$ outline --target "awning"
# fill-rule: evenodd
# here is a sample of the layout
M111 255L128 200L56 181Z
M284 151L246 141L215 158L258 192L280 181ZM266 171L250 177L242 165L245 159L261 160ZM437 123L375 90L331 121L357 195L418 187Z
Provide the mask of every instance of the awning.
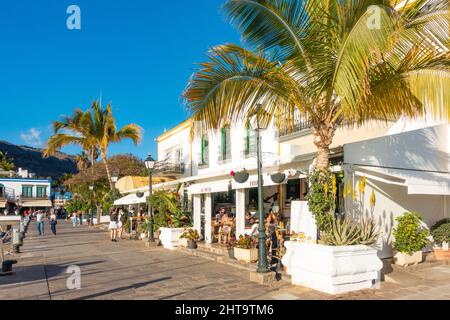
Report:
M22 200L21 204L21 207L52 207L52 202L49 200Z
M245 183L239 183L233 180L232 183L232 188L235 189L240 189L253 188L258 187L258 175L251 175ZM263 174L263 186L271 186L275 185L286 184L288 180L288 175L287 173L284 181L280 183L276 183L272 181L271 176L268 174Z
M356 175L361 176L366 176L366 178L386 183L407 187L408 194L437 195L450 195L450 173L440 173L428 171L405 170L403 169L385 168L364 166L353 166Z
M114 205L116 206L123 205L128 205L135 204L146 203L146 199L149 195L148 191L147 193L146 191L143 196L141 198L137 197L136 193L129 194L125 196L114 201Z
M226 180L214 181L202 183L193 184L187 188L188 192L188 194L200 194L211 193L222 192L226 192L229 190L230 180Z

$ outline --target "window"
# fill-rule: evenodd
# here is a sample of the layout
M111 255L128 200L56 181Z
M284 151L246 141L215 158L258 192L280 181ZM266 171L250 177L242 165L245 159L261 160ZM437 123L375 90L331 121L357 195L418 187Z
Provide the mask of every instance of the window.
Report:
M47 196L47 192L46 191L47 187L45 186L37 186L36 194L38 198L45 198Z
M203 135L201 139L201 144L200 161L200 165L208 165L209 161L209 143L208 139L206 135Z
M230 129L227 127L225 127L220 130L221 141L219 153L219 161L225 161L231 159L231 142Z
M33 195L33 186L28 186L24 185L23 187L22 185L22 196L24 197L31 198Z
M0 198L6 197L5 196L5 189L3 184L0 184Z
M256 150L256 136L254 131L252 131L250 126L247 126L246 131L244 142L244 155L245 157L249 157L251 152Z
M301 178L303 179L296 179L288 180L287 184L286 185L286 204L288 204L293 200L307 201L306 200L306 196L308 192L308 183L306 178Z

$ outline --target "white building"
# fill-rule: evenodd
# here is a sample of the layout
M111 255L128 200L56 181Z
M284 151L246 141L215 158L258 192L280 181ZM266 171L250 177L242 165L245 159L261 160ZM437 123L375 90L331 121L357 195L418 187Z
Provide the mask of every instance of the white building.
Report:
M32 210L36 208L48 208L52 206L50 199L51 189L51 180L47 179L14 178L0 178L0 210L7 211L10 215L15 208Z
M331 163L335 172L345 171L345 181L338 185L339 200L337 205L340 212L349 212L356 216L373 215L383 232L383 239L379 253L382 258L391 256L390 244L392 239L391 233L397 216L407 211L418 211L430 227L437 220L450 216L450 171L449 155L450 151L449 124L440 125L434 121L416 122L401 120L394 122L372 121L360 127L341 126L336 132L331 149ZM158 149L156 176L169 178L173 181L155 184L154 188L174 188L180 183L185 205L192 210L194 218L194 228L200 231L206 242L212 242L211 222L218 207L224 207L236 215L236 235L245 233L245 212L256 212L257 197L256 146L255 132L241 124L235 123L223 128L202 132L190 119L158 137ZM309 186L306 177L316 157L316 151L308 120L297 116L294 127L276 129L272 126L262 132L263 171L265 211L274 205L278 205L287 229L290 222L292 201L304 201ZM360 200L362 195L343 197L344 184L347 189L349 182L354 191L363 175L367 178L367 185L362 202ZM247 182L241 184L234 181L230 173L240 171L245 168L250 176ZM275 173L285 173L285 179L279 183L274 182L270 175ZM373 189L377 200L373 212L368 208ZM128 197L136 200L135 192L148 192L148 186L131 191Z

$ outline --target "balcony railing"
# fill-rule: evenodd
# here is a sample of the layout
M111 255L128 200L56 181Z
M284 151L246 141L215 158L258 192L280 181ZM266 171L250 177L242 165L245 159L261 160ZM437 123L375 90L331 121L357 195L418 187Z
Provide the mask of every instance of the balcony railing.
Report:
M277 131L277 135L279 139L280 138L288 136L311 128L311 122L308 116L304 115L302 115L298 112L295 112L292 118L290 118L286 117L286 119L282 121L280 126Z
M154 170L154 173L160 175L180 175L184 174L185 170L185 166L184 162L180 162L168 160L164 160L162 161L156 162Z
M49 200L50 198L50 196L48 195L21 195L20 198L22 200Z
M15 193L14 189L5 187L0 187L0 199L4 200L8 200L13 201L15 198Z

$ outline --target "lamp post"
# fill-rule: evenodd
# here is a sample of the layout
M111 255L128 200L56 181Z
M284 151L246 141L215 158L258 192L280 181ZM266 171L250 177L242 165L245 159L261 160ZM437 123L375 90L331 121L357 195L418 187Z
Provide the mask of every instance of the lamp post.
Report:
M93 200L93 195L94 185L89 185L90 195L90 225L93 226L93 210L92 206Z
M152 194L152 175L155 164L156 161L154 160L150 154L148 154L148 156L146 160L145 161L145 165L148 170L149 174L149 196L153 195ZM155 242L154 238L153 221L153 210L151 205L149 202L149 209L148 207L149 213L149 238L148 242Z
M261 126L259 119L259 115L261 108L261 104L258 104L256 114L256 127L257 149L257 164L258 186L258 212L259 218L258 251L258 264L257 273L265 273L269 272L267 261L266 246L266 236L264 222L264 215L263 188L262 165L261 139L260 131L267 128Z

